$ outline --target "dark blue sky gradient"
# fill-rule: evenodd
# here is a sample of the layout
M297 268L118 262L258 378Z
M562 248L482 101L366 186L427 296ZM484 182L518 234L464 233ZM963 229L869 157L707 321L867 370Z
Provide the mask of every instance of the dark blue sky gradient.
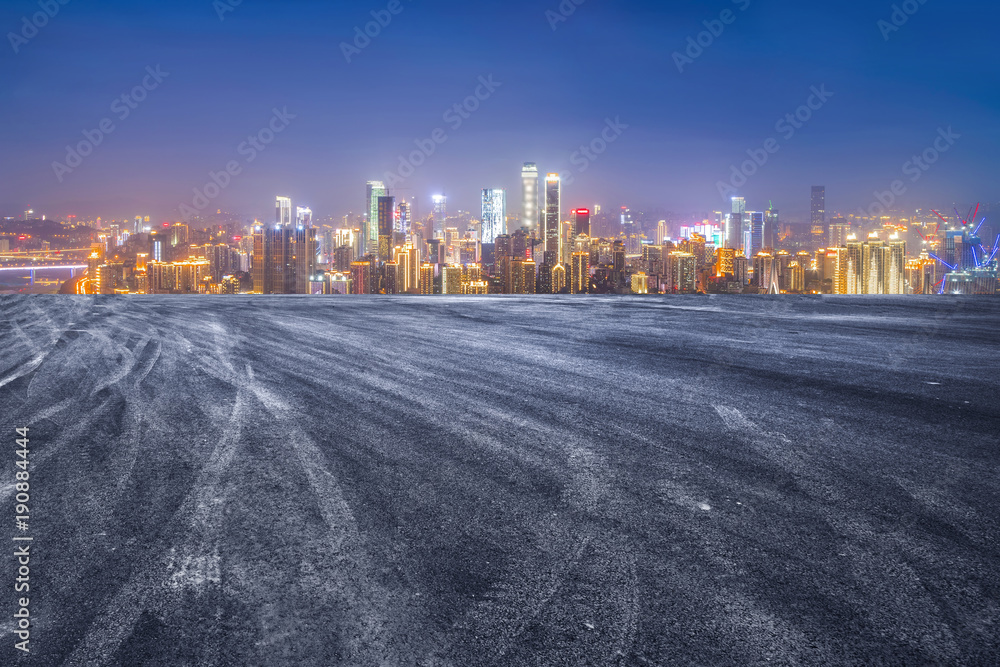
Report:
M951 127L963 138L900 200L905 207L1000 200L996 179L1000 145L1000 57L993 41L1000 13L996 3L929 0L886 42L876 23L892 14L892 2L854 1L819 3L752 1L744 13L733 2L652 2L588 0L553 32L544 14L559 2L411 2L350 65L338 46L388 3L245 0L220 21L210 0L151 3L72 0L15 56L6 37L0 47L2 160L0 212L13 216L29 205L52 216L81 215L179 217L178 206L237 154L238 144L267 124L273 107L288 108L297 118L210 206L269 217L274 194L285 194L324 217L362 209L365 181L397 168L398 157L441 126L449 140L396 192L416 197L421 215L430 211L429 196L443 190L454 208L478 210L481 187L507 187L511 209L518 209L520 164L535 160L542 171L571 171L570 154L599 134L607 118L620 117L630 128L564 190L564 207L602 205L687 212L716 210L723 204L715 184L771 136L783 146L740 191L757 210L770 199L790 217L804 216L813 183L828 186L828 209L855 210L902 176L902 164L932 144L939 127ZM141 82L146 65L161 65L171 76L60 184L50 166L103 119L115 97ZM670 56L728 7L738 18L682 75ZM777 120L806 101L811 87L824 84L835 96L787 142L774 129ZM443 112L475 91L478 77L492 74L503 85L455 132L442 120ZM0 10L2 34L20 29L21 17L39 10L35 1L7 0Z

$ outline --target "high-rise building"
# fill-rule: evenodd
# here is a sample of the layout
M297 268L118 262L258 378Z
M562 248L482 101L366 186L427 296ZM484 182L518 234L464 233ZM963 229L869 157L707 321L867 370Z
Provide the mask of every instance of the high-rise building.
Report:
M863 294L886 294L886 274L887 266L886 245L879 239L877 234L873 232L863 246L862 251L863 273Z
M855 235L849 234L846 241L846 294L865 294L864 288L865 284L864 277L864 258L863 253L864 243L858 240Z
M589 209L576 209L573 211L574 219L574 236L591 236L591 214Z
M612 279L616 288L624 288L626 284L626 254L624 242L620 241L614 241L612 249Z
M523 282L524 288L526 294L535 294L537 291L537 270L535 261L530 259L523 262L522 263L524 274Z
M561 205L561 180L558 173L549 173L546 179L546 200L544 236L545 240L545 251L557 253L556 257L560 257L560 227Z
M309 283L316 274L316 264L318 248L316 229L311 227L275 224L271 225L255 225L253 233L253 267L252 272L254 292L260 294L309 294Z
M755 212L749 213L751 232L751 256L755 256L766 248L765 241L766 221L764 212Z
M649 290L648 285L648 277L646 273L642 271L639 271L631 276L631 291L635 294L641 294L643 295L648 294Z
M189 226L182 223L177 223L169 227L170 243L170 247L175 247L189 243Z
M749 260L742 254L738 254L733 259L733 271L734 281L739 283L743 286L748 285Z
M372 261L357 261L352 263L351 268L351 293L357 295L366 295L374 293L374 266Z
M934 294L938 280L937 268L938 262L925 255L918 259L911 260L907 262L907 270L909 287L910 293L926 295Z
M536 233L539 221L539 173L536 163L525 163L522 170L522 214L521 226L527 228L532 235Z
M311 227L312 225L313 214L310 208L309 207L296 207L296 226L307 227Z
M590 290L589 252L574 252L571 259L570 282L570 294L577 294L588 293Z
M734 261L736 254L735 249L729 248L719 248L716 253L716 269L715 267L716 276L722 278L734 275Z
M256 294L291 294L295 292L295 263L292 245L294 228L274 223L273 225L255 225L253 236L253 289Z
M567 273L565 265L560 263L552 267L551 274L552 293L559 293L566 288L567 280Z
M847 237L850 232L850 226L844 218L835 218L828 227L829 232L827 247L832 248L846 247L846 243Z
M462 287L463 267L456 265L446 265L441 267L441 294L450 295L457 295L462 294Z
M496 237L507 234L506 225L506 189L483 189L482 212L481 241L484 245L495 243Z
M675 293L695 293L697 286L696 257L691 253L676 251L669 253L667 260L667 275L668 291Z
M642 264L647 274L652 275L657 275L665 273L664 267L663 246L657 245L644 245L642 249Z
M826 209L825 186L813 186L811 192L811 220L814 232L818 228L821 235L825 229Z
M311 294L310 282L313 282L317 273L317 262L318 246L316 234L317 230L313 226L296 226L292 232L292 245L291 249L294 266L294 281L295 286L294 293L299 294Z
M383 263L388 262L392 259L393 237L395 226L395 198L391 196L380 196L377 203L377 224L378 238L377 253L379 262Z
M879 239L878 234L873 231L865 242L861 242L852 234L846 238L846 252L831 248L827 253L845 253L845 258L839 263L844 267L845 276L834 275L833 280L833 293L862 294L906 294L906 242L896 234L892 235L887 243Z
M761 252L755 255L753 259L753 285L759 289L767 291L771 284L772 274L776 270L775 259L773 255L769 253Z
M430 295L434 294L435 264L425 263L420 266L419 283L419 293L422 295Z
M823 272L824 283L829 282L829 290L831 294L847 294L848 276L848 252L846 246L846 237L844 238L844 246L828 248L826 252L826 259Z
M796 293L801 293L805 291L806 287L806 282L805 278L806 268L803 263L797 260L793 260L789 265L790 283L789 291Z
M290 226L292 223L292 207L291 198L279 196L276 199L276 216L275 221L277 225Z
M779 218L779 213L778 209L773 209L773 203L765 213L765 223L763 243L763 248L777 250Z
M885 284L886 294L900 295L906 293L906 242L896 234L890 237L887 246L886 273Z
M732 213L727 217L724 238L724 247L738 250L743 247L743 240L742 236L743 232L745 208L745 199L742 197L732 197Z
M434 227L433 232L444 231L446 225L447 215L447 197L444 195L436 195L432 196L433 210Z
M366 212L364 217L360 248L360 254L364 255L377 250L378 238L378 203L379 197L387 196L387 190L383 181L368 181L366 193Z
M397 208L397 227L396 231L406 234L410 234L412 231L412 207L410 203L404 200L400 202Z
M495 239L492 277L500 279L500 292L504 294L516 293L513 288L514 278L512 264L514 260L512 248L512 238L508 235L500 235Z

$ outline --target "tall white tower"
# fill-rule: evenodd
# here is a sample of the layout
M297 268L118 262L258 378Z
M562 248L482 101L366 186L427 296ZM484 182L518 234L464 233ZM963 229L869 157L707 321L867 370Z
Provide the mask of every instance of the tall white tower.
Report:
M555 252L558 258L560 254L560 246L561 186L561 179L559 173L549 173L546 178L546 195L545 226L544 235L546 252Z
M507 233L506 224L506 191L502 189L483 189L481 240L482 244L492 244L496 242L496 237Z
M276 223L283 226L291 226L292 222L291 199L287 197L278 196L276 199Z
M529 232L536 232L539 220L539 173L536 163L525 163L522 170L522 218L521 225L528 228Z

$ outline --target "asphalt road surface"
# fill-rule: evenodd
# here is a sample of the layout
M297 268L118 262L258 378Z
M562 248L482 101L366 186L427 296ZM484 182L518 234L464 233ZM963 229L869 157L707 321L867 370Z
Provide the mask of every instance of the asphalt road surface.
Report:
M15 537L15 426L30 426L31 654L14 651L15 561L9 546L0 571L0 664L453 666L999 664L1000 645L1000 300L987 298L547 297L515 298L11 297L0 300L0 541Z

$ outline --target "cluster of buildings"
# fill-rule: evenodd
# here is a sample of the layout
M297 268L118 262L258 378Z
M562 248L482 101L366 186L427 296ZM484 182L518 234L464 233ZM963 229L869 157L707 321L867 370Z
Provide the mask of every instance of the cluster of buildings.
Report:
M485 188L477 212L450 211L446 195L433 196L427 216L417 216L415 202L395 196L381 181L368 181L362 214L317 222L308 207L294 207L289 197L276 197L273 222L196 229L180 222L152 228L147 217L103 227L88 259L89 271L79 291L94 293L419 294L745 293L910 294L994 294L997 290L996 244L990 253L969 221L931 218L920 212L908 219L859 219L853 216L826 218L826 188L811 188L811 218L807 224L785 224L773 204L761 211L748 210L743 197L732 197L730 210L687 223L652 219L625 206L611 213L599 207L566 207L560 174L542 174L535 163L525 163L520 174L520 208L511 211L506 188Z

